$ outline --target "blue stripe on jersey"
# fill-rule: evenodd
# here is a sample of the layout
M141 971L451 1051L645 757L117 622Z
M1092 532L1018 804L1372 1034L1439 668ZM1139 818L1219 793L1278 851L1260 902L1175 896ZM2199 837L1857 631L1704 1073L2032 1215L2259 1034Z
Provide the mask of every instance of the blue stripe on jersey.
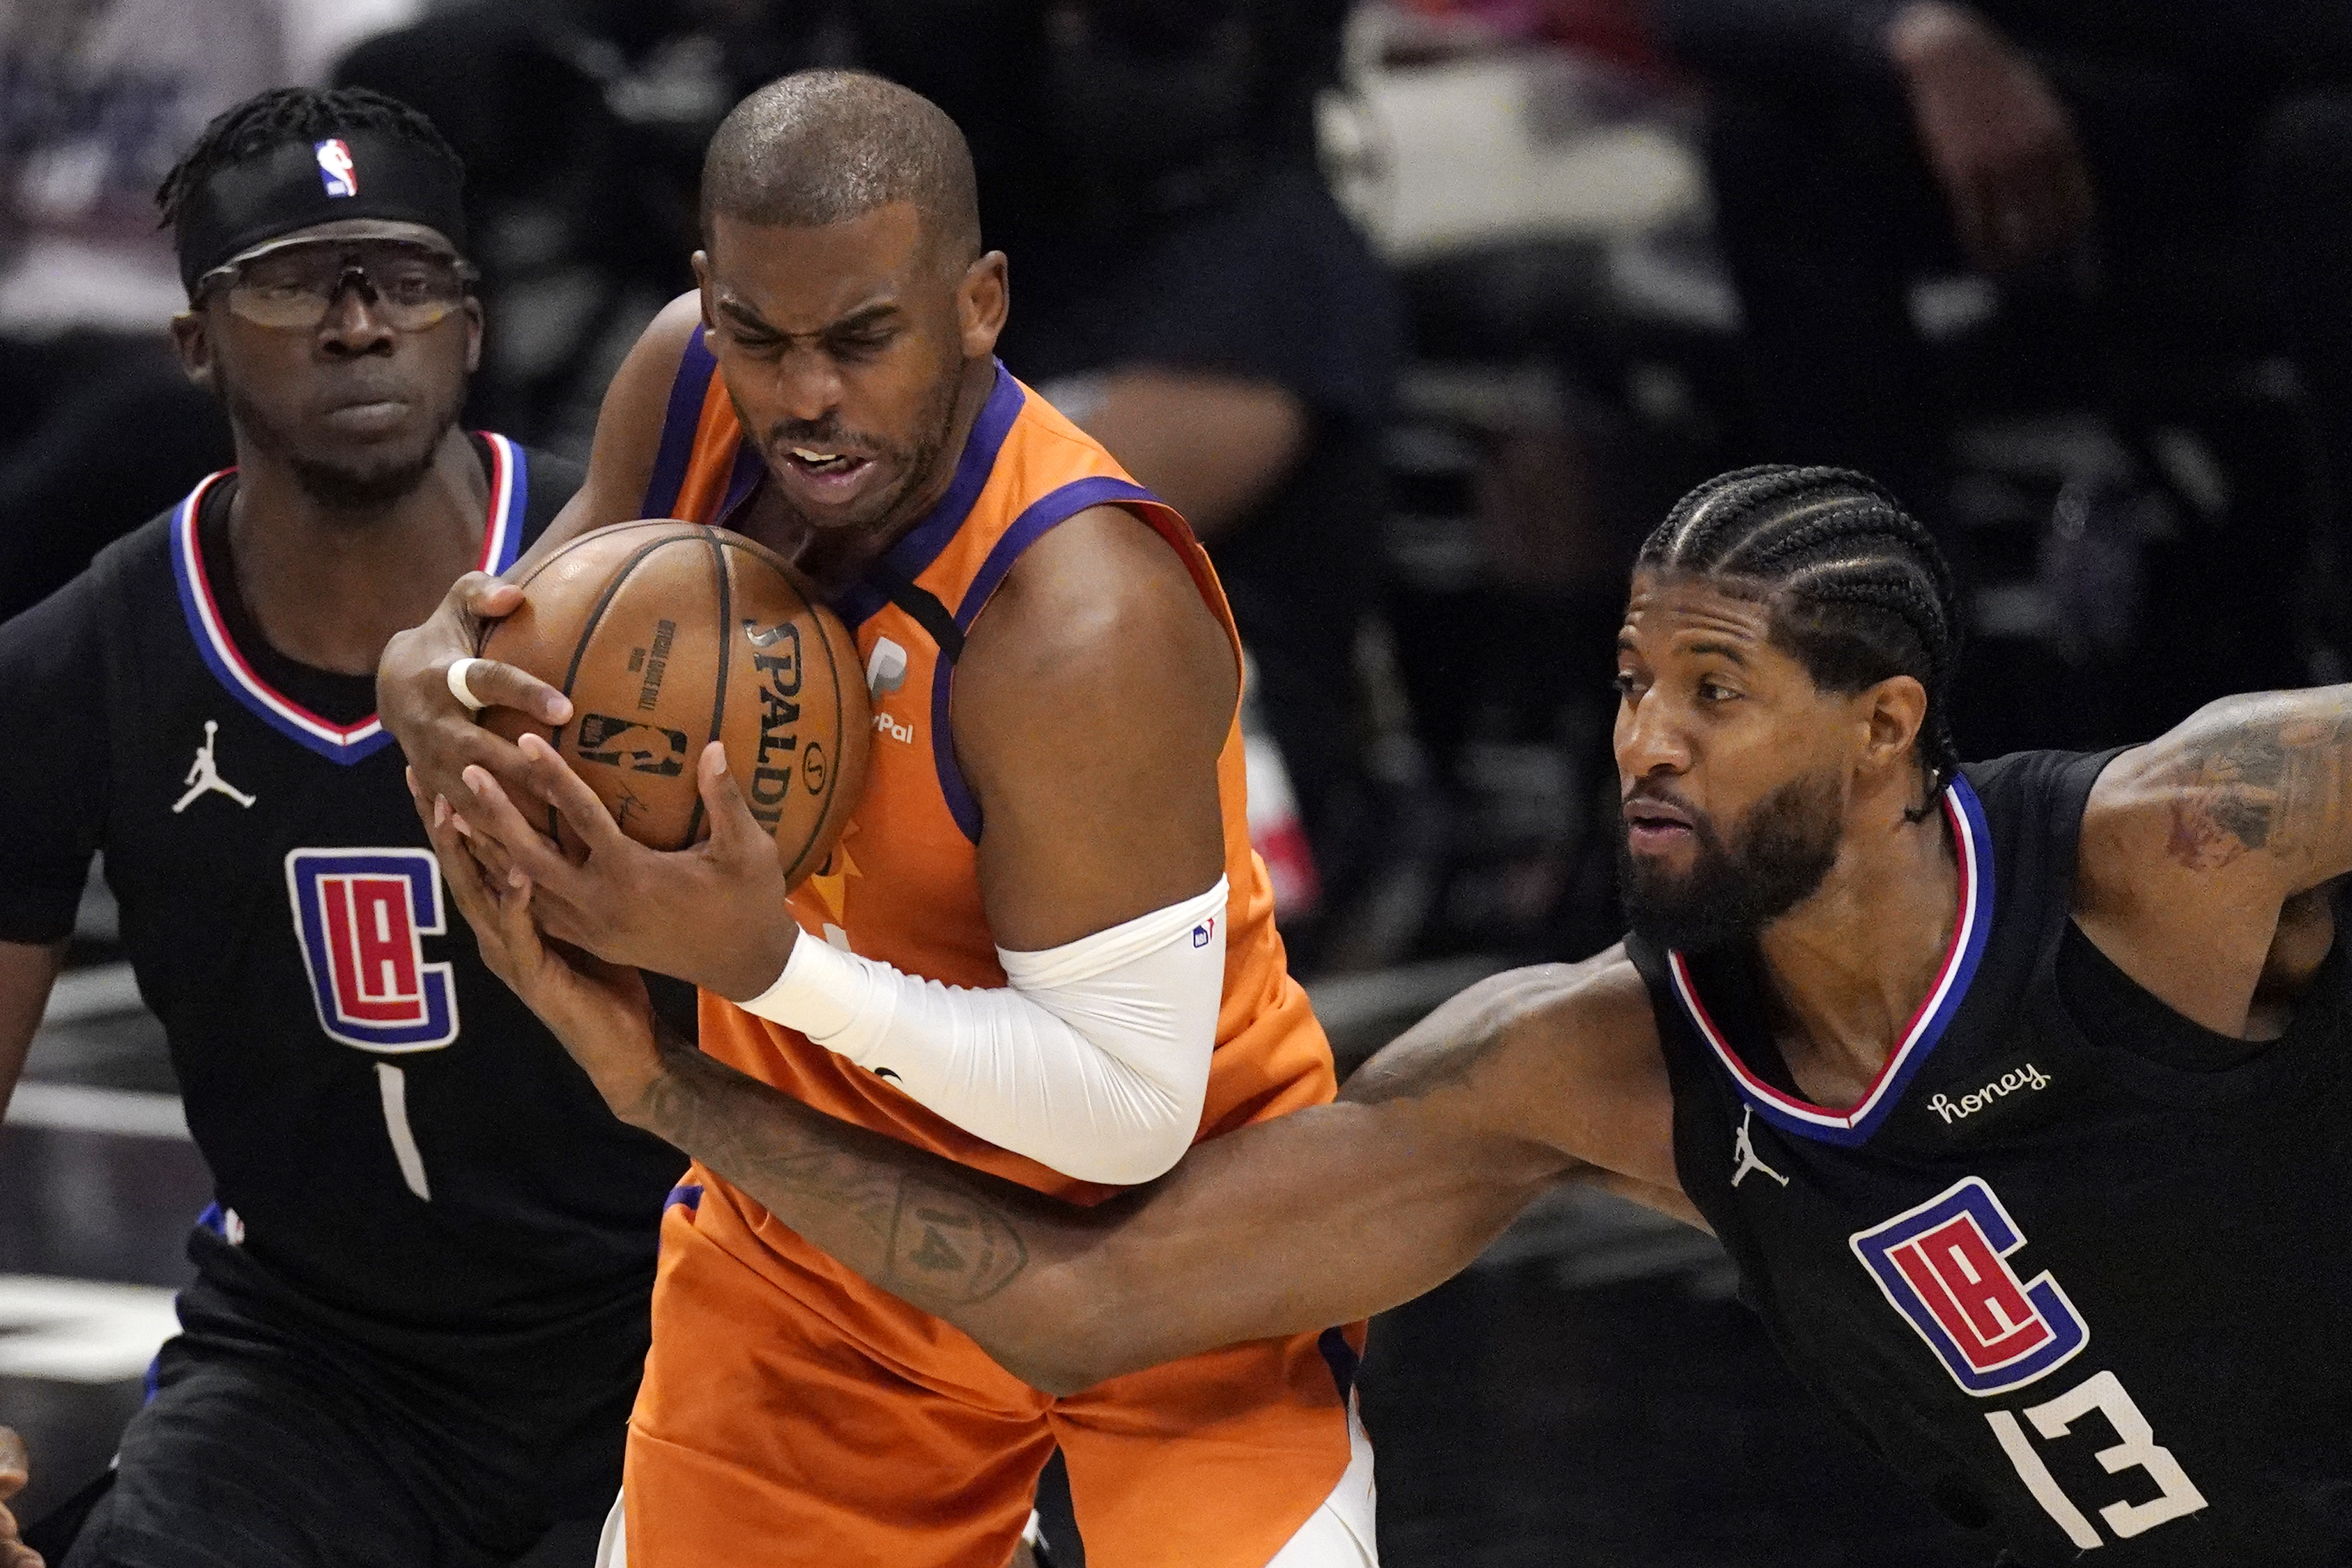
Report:
M668 395L656 462L638 515L645 518L671 517L688 476L695 437L716 360L705 343L703 331L698 326L688 341Z
M220 613L204 565L198 526L202 502L211 488L234 469L206 476L179 505L173 521L171 554L175 583L191 637L207 668L234 698L271 728L330 761L347 766L361 763L390 744L393 739L373 713L353 725L337 725L278 693L254 671L237 648ZM501 572L520 555L528 491L528 458L522 448L503 436L484 432L493 458L479 569Z
M1844 1110L1830 1110L1779 1089L1750 1069L1705 1007L1682 953L1667 952L1669 976L1685 1013L1727 1071L1742 1099L1772 1125L1793 1135L1850 1148L1865 1142L1886 1119L1962 1005L1987 944L1994 916L1993 849L1981 804L1965 777L1956 777L1942 800L1958 853L1958 905L1952 941L1937 980L1876 1079L1862 1099Z

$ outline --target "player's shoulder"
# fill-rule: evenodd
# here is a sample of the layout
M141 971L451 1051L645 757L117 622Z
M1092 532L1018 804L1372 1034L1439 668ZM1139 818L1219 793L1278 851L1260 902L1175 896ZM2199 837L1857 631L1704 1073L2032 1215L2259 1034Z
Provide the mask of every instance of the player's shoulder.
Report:
M589 490L587 527L637 518L656 473L672 409L672 393L701 323L699 294L689 292L670 301L647 324L608 384L600 410L583 488ZM699 416L699 400L682 412L688 418Z
M1214 668L1222 680L1237 675L1234 648L1184 561L1156 530L1125 507L1101 504L1083 509L1024 549L974 624L966 664L974 673L992 666L1007 668L1024 681L1093 680L1131 668L1199 672Z
M522 534L520 548L527 551L541 536L586 481L586 465L562 454L506 437L522 456L525 487L521 521Z
M38 627L40 635L52 637L69 628L98 627L114 617L147 618L169 605L175 616L179 597L173 562L179 507L175 505L102 548L85 569L47 598L8 622L8 626L20 632Z
M688 351L703 326L699 291L689 291L673 299L650 320L615 373L607 394L608 407L614 395L657 409L666 400Z

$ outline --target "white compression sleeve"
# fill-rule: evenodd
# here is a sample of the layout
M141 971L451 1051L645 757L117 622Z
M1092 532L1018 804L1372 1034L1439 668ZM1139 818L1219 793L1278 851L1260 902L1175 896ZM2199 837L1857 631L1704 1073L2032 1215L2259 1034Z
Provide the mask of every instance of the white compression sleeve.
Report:
M812 1041L890 1079L908 1095L971 1133L1079 1179L1121 1184L1147 1182L1172 1166L1191 1143L1202 1115L1224 978L1226 879L1202 894L1058 948L1031 952L997 952L1012 985L1004 989L950 988L803 936L774 986L744 1008L803 1032Z

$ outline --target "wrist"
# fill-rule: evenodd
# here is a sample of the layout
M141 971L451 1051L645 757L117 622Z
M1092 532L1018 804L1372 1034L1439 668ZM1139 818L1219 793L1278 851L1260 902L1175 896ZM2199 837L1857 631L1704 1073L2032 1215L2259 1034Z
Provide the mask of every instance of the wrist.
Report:
M749 933L747 941L738 948L720 984L708 987L740 1006L772 990L782 979L804 934L789 914L781 914L780 924L760 932Z
M607 1102L619 1121L677 1143L675 1130L680 1121L677 1111L694 1094L688 1058L700 1058L699 1050L655 1025L651 1049L625 1084L615 1084L606 1093Z

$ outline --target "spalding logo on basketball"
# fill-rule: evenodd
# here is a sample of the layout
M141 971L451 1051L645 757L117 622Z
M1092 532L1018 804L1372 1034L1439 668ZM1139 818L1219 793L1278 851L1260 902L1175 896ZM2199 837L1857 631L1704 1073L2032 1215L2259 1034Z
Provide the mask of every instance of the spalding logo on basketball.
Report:
M717 527L649 520L599 530L562 548L523 582L523 607L488 629L480 655L518 666L562 690L575 706L572 722L553 732L509 710L485 710L482 721L513 739L529 728L549 738L630 837L658 849L683 848L709 833L697 786L697 762L711 739L724 742L730 770L753 815L775 837L791 884L824 863L862 789L870 725L869 700L853 638L787 563L756 543ZM549 828L576 851L577 840L551 810Z

